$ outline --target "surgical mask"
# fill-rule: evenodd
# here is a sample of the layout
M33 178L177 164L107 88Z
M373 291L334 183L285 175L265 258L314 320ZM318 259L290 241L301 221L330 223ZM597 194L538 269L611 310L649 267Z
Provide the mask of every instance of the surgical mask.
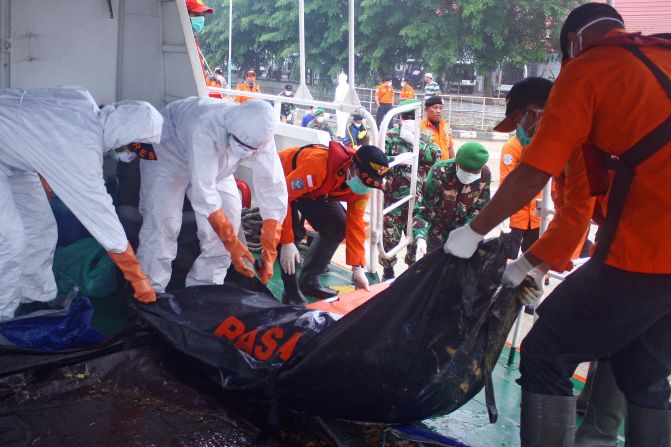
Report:
M599 22L604 21L614 21L621 25L624 29L624 23L618 19L610 17L603 17L594 20L588 23L581 28L576 32L577 38L578 36L579 46L577 52L574 50L573 41L570 41L570 45L568 49L568 55L570 59L574 58L581 52L583 48L583 44L582 35L585 30L589 27Z
M346 183L351 190L356 194L361 194L359 195L368 194L372 189L364 185L362 180L357 176L354 177L347 179Z
M319 123L324 123L326 120L326 118L322 116L320 116L314 119Z
M191 17L191 21L192 29L194 33L200 33L204 27L205 23L205 17L201 16L197 17Z
M401 86L403 87L407 84L405 82L401 82Z
M244 147L244 146L237 142L231 133L228 138L229 147L234 157L238 159L243 159L248 157L252 155L252 150Z
M519 125L518 123L516 131L516 136L520 142L523 148L524 147L528 146L530 144L532 137L528 135L520 123Z
M481 178L481 172L473 173L467 172L463 170L457 165L456 174L457 178L462 184L467 185L473 183Z
M411 144L414 142L414 138L416 127L415 120L408 119L404 119L401 123L401 127L399 135L402 139Z

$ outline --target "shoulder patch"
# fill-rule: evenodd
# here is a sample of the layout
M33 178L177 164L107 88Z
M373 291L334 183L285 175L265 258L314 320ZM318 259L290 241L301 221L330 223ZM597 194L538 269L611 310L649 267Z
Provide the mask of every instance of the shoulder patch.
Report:
M295 191L302 190L304 187L303 180L299 178L291 181L290 186L292 190L297 190Z
M505 165L511 165L513 162L513 158L512 154L504 154L503 159L504 166Z

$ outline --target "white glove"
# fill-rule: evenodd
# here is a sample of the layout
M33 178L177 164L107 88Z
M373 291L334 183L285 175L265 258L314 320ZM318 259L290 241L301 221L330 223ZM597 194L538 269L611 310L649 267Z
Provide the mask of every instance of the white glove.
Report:
M352 266L352 277L355 284L358 288L363 288L367 291L370 291L369 281L365 274L364 269L360 266Z
M533 267L523 254L519 258L507 264L502 279L502 286L509 288L514 288L521 284L527 274Z
M511 231L510 223L510 219L508 218L506 218L500 225L500 229L502 233L510 233Z
M538 302L543 295L543 280L546 273L542 270L534 267L527 276L533 278L533 286L527 286L523 287L518 298L521 304L526 306L529 305L535 308Z
M416 241L415 261L418 261L426 255L427 251L427 244L425 239L423 238L418 238Z
M289 243L287 244L282 244L280 250L280 265L282 269L286 274L291 275L296 274L296 263L300 262L300 257L298 249L294 243Z
M448 239L444 245L444 249L445 253L454 255L454 256L467 259L471 257L477 249L479 242L483 240L484 236L479 234L472 230L470 224L468 224L450 232Z

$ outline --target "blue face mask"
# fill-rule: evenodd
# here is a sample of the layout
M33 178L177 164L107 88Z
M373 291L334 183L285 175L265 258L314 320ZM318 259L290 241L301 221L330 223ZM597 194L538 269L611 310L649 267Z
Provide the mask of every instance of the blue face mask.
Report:
M372 189L364 185L362 180L357 176L354 177L349 179L345 182L351 190L356 194L368 194Z
M205 23L205 17L201 16L197 17L191 17L191 21L192 29L194 33L200 33L204 27Z
M530 144L532 137L528 136L521 124L518 124L517 127L516 132L516 136L520 142L523 148Z

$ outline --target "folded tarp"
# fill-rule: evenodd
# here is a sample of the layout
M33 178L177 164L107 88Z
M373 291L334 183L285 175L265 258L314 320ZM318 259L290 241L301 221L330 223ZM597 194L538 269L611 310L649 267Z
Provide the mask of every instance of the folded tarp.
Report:
M498 287L506 261L505 251L495 239L483 243L471 260L458 259L437 250L413 265L386 289L367 300L355 297L359 305L348 312L349 306L314 306L322 309L299 306L285 306L265 294L227 286L205 286L188 288L154 304L138 305L140 315L177 349L199 360L207 375L226 389L242 389L263 391L273 403L320 416L384 423L410 422L454 411L478 393L485 384L490 419L496 419L490 375L519 309L514 291Z

